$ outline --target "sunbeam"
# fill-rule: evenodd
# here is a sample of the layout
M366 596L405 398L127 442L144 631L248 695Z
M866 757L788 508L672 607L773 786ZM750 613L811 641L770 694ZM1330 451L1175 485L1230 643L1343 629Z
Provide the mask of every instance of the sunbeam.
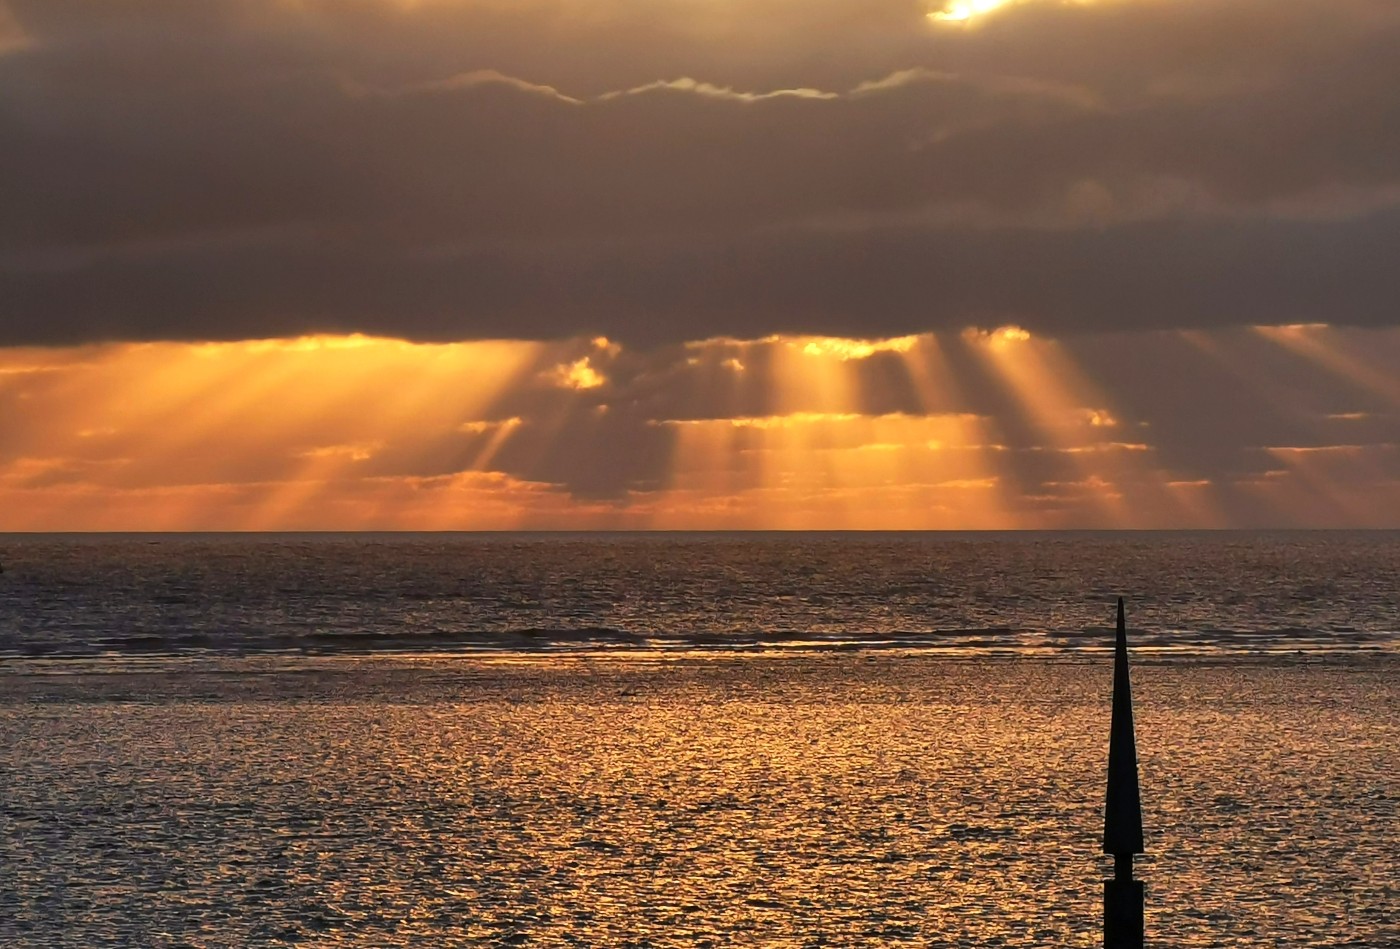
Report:
M6 529L295 529L325 527L879 528L1227 527L1236 524L1385 522L1400 464L1392 451L1396 387L1386 370L1396 348L1392 334L1311 327L1180 335L1188 345L1163 346L1159 335L1121 336L1110 349L1007 329L869 339L805 336L705 340L647 351L592 337L546 342L494 341L430 344L356 336L191 344L162 343L0 351L0 499ZM1104 354L1127 352L1162 376L1191 380L1207 402L1137 380ZM1228 412L1180 425L1181 405L1228 405Z

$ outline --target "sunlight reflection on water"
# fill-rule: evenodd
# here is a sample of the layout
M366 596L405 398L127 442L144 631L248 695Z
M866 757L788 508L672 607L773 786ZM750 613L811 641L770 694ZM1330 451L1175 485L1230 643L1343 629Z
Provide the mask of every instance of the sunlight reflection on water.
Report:
M0 661L313 654L332 655L404 652L578 652L594 650L920 649L969 656L1000 654L1070 656L1108 647L1114 597L1128 590L1136 654L1218 655L1400 653L1400 620L1392 582L1400 570L1400 531L1359 532L1046 534L540 535L0 535L7 568L0 586Z
M457 658L225 664L220 671L8 676L0 700L5 786L0 839L0 939L6 946L183 945L765 945L1093 946L1099 944L1100 828L1110 682L1106 664L955 661L907 655L653 661L556 659L495 663ZM1377 657L1352 663L1190 663L1142 666L1135 672L1149 856L1142 861L1152 942L1173 947L1397 945L1399 692L1393 659Z

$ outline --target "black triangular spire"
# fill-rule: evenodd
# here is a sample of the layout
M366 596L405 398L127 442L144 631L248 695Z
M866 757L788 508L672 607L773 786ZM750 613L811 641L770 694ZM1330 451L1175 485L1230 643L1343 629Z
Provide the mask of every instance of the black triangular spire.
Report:
M1103 851L1114 855L1114 878L1104 882L1104 944L1107 949L1144 949L1144 885L1133 878L1133 855L1144 852L1142 819L1127 650L1124 601L1119 597L1117 608L1117 629L1107 791L1104 824Z
M1132 855L1144 852L1142 819L1127 646L1124 600L1120 597L1117 604L1117 626L1107 791L1104 824L1103 852L1116 855Z

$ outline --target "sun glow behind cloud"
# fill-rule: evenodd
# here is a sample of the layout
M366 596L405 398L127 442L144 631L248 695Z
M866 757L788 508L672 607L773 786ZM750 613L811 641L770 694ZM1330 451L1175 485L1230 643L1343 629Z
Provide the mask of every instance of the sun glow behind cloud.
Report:
M1038 0L948 0L926 14L927 18L932 22L959 25L969 24L985 16L1004 8L1036 2ZM1039 0L1039 2L1054 2L1060 5L1084 5L1094 0Z
M1400 507L1400 459L1393 430L1400 400L1389 371L1400 358L1400 333L1282 327L1227 334L1147 334L1114 344L1148 369L1167 356L1193 386L1168 396L1085 347L1012 327L868 340L812 336L704 340L649 352L628 350L606 339L426 344L360 336L0 350L0 529L190 529L629 527L680 528L1006 528L1096 526L1225 526L1242 523L1375 524ZM1178 401L1200 389L1206 410Z
M1012 0L951 0L938 9L933 11L928 14L929 19L944 22L964 22L1008 4Z

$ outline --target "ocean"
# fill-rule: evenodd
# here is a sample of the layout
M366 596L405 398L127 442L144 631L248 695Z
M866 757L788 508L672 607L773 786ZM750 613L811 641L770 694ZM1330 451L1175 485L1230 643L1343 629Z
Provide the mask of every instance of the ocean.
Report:
M532 652L900 648L963 655L1065 656L1103 650L1115 595L1128 596L1140 654L1393 653L1400 649L1400 531L1219 533L606 534L0 535L0 657L115 660L124 658L505 651Z
M1141 859L1150 946L1400 947L1400 532L1274 533L0 536L0 946L1098 946L1101 882L1112 866L1099 852L1109 705L1113 598L1127 596L1148 853Z

